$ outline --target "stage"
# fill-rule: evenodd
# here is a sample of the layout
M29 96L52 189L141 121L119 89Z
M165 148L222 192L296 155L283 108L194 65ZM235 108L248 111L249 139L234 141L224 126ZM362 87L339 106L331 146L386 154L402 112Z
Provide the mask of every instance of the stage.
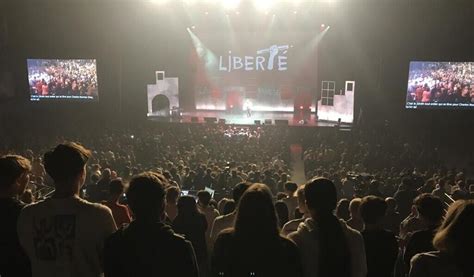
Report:
M197 124L218 122L224 120L225 120L225 124L240 125L282 125L308 127L334 127L338 122L318 121L314 113L306 112L307 113L301 112L297 113L291 112L252 112L250 116L246 112L240 111L236 112L222 111L195 111L193 112L182 112L180 118L176 117L149 116L149 120L164 122L187 123L195 123ZM351 128L353 124L341 123L340 128Z

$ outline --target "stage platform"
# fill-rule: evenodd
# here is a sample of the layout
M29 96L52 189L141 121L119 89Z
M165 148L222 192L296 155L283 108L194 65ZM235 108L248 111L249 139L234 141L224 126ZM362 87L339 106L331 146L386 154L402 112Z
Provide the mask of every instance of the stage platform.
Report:
M181 118L168 118L156 116L149 117L150 120L180 123L207 123L210 121L219 122L219 120L225 120L225 124L240 125L282 125L306 127L334 127L338 122L321 121L316 119L315 113L273 112L252 112L249 117L246 112L209 111L195 111L193 112L182 112ZM341 123L340 128L351 128L353 124ZM268 124L270 120L272 124Z

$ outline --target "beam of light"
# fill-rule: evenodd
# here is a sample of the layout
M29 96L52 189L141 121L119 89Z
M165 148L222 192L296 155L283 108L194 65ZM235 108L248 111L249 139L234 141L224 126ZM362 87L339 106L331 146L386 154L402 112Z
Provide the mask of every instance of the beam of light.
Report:
M240 0L222 0L222 4L225 10L233 10L237 8L240 4Z
M218 69L218 59L216 55L198 38L198 36L194 34L191 28L187 28L187 30L191 38L194 47L199 58L203 63L205 67L207 73L211 73L211 74Z

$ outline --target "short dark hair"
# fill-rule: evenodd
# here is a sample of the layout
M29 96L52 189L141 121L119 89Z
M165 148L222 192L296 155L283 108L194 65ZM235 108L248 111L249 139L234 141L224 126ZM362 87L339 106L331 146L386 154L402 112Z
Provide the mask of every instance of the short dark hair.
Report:
M21 156L17 155L7 155L0 157L0 188L7 188L13 185L22 174L31 170L31 164L29 160Z
M85 165L91 156L91 152L78 143L72 142L66 142L57 146L52 150L45 153L44 158L44 166L46 171L56 183L63 183L72 182L84 168Z
M292 182L286 182L284 185L285 190L289 191L293 193L298 189L298 185L296 183Z
M109 190L110 194L121 194L124 192L125 188L124 189L124 184L121 178L117 178L110 181L109 186Z
M164 185L158 176L159 174L152 172L145 172L132 177L127 193L128 203L132 211L137 218L146 218L163 213L165 192Z
M419 214L432 223L440 223L442 220L445 213L444 205L440 198L434 195L427 193L423 193L414 199L413 203L417 210Z
M199 201L206 206L208 206L210 201L212 197L210 193L208 191L202 190L197 193L197 194Z
M359 209L360 214L365 224L374 224L378 222L385 215L387 208L387 204L384 199L376 196L367 196L362 199Z
M241 182L234 186L232 193L233 199L235 202L237 206L238 204L240 199L243 194L250 186L249 184L245 182Z
M178 187L174 186L169 186L166 190L166 199L168 202L172 201L176 202L180 194L180 191Z

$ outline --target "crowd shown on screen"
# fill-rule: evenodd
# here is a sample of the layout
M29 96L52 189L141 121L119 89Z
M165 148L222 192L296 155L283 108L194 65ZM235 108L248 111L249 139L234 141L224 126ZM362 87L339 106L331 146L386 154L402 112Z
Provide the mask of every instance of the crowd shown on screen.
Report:
M2 146L0 161L0 214L5 220L0 234L0 276L89 276L226 276L378 276L472 276L474 272L474 201L474 185L463 170L446 170L435 154L419 153L410 146L383 136L377 136L377 143L366 141L367 134L347 139L321 134L303 139L306 184L292 182L288 134L288 129L274 128L219 126L169 126L151 131L137 131L132 134L103 134L80 138L92 151L78 143L63 142L48 150L41 144L26 150L20 146Z
M411 72L409 83L407 98L407 102L438 103L453 103L474 104L474 74L473 63L457 63L452 65L445 63L437 63L434 68L428 68Z
M62 61L54 60L50 60L42 62L41 66L29 66L29 73L30 91L31 95L48 96L48 95L55 96L97 96L97 78L96 65L94 61L84 60L66 60Z

